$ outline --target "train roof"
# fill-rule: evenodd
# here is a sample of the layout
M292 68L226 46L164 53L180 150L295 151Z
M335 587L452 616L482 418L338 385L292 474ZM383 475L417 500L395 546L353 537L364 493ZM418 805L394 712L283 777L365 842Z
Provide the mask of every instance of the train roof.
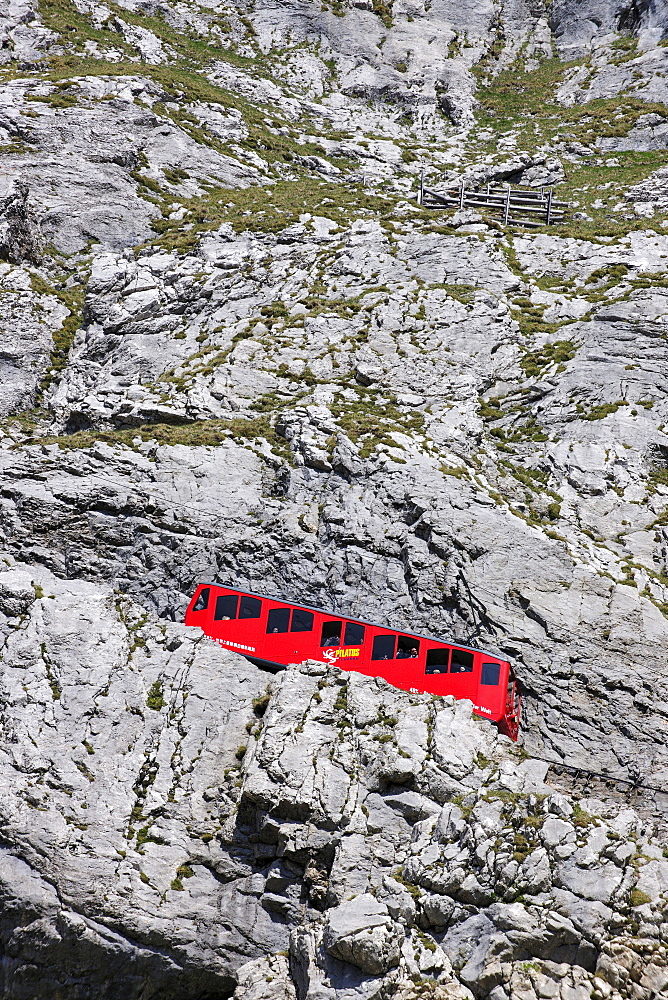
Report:
M392 631L418 639L431 640L440 642L473 652L485 654L505 662L509 662L502 657L477 648L456 641L452 642L442 639L438 639L420 634L412 633L367 620L354 618L348 615L340 614L311 605L307 605L277 597L258 593L217 582L203 581L197 586L204 586L219 587L264 600L274 601L296 607L326 615L339 618L388 631Z

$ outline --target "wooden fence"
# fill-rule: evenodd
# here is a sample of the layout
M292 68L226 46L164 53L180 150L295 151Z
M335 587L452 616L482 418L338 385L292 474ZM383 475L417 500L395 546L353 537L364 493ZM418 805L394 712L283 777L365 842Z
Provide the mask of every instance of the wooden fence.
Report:
M419 204L432 209L472 208L488 212L500 219L504 225L514 226L537 227L559 223L564 220L569 203L555 199L553 189L528 190L499 185L487 185L486 190L476 190L467 188L463 182L457 187L452 187L443 191L435 191L426 187L422 175L419 193Z

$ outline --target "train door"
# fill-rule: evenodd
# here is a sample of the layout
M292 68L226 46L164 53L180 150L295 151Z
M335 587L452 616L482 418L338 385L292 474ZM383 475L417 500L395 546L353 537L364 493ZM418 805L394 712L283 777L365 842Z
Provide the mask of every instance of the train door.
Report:
M213 589L209 602L211 606L211 616L206 630L211 636L225 641L227 645L245 652L257 652L258 641L261 637L260 626L263 610L263 601L253 596L234 592Z
M319 658L344 669L366 672L364 665L364 646L366 635L366 628L361 623L329 618L322 619L319 640Z
M406 690L413 688L424 690L420 683L421 678L420 659L420 640L413 636L400 634L376 633L371 644L369 667L364 671L373 676L383 677L396 687Z
M268 612L266 617L263 640L263 656L266 660L283 664L298 662L317 656L314 648L315 626L315 614L303 608L293 608L283 605L275 605L268 601Z
M212 608L211 591L213 588L207 586L203 586L197 590L185 615L185 624L198 626L205 630L208 622L210 621Z
M482 655L477 700L477 704L484 710L483 714L492 719L497 720L503 715L506 690L507 665Z
M469 698L475 702L477 694L477 686L475 666L475 654L469 650L453 647L439 647L428 650L425 662L425 683L426 689L438 694L451 694L458 698Z

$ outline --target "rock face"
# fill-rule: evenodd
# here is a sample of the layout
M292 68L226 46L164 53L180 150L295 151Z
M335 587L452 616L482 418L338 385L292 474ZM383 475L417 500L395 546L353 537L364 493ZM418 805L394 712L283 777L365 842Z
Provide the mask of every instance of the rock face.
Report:
M0 505L2 645L2 993L10 1000L54 997L338 1000L435 998L650 1000L666 992L665 841L668 597L667 293L668 10L662 0L491 0L487 2L347 0L226 4L8 0L0 12ZM460 704L411 695L311 662L272 678L179 625L190 595L201 579L212 579L492 650L513 659L524 690L522 749L511 747ZM561 224L520 230L479 211L426 211L417 203L421 176L426 186L552 185L569 207Z
M216 837L234 809L219 780L229 787L233 799L249 725L258 723L252 704L264 695L267 679L244 660L229 656L182 626L151 624L141 610L112 592L87 583L63 583L43 572L8 567L0 576L2 627L3 774L1 807L4 846L1 862L3 961L3 996L21 998L52 995L62 989L71 997L120 996L119 976L126 994L195 997L230 988L234 981L231 953L255 955L259 948L278 949L286 938L262 909L254 913L246 932L253 937L250 946L233 913L245 904L251 869L220 849ZM204 910L208 913L209 931L201 929Z
M25 262L38 264L40 259L39 248L39 240L30 221L27 202L29 189L27 184L23 181L19 181L16 185L14 190L7 195L0 209L0 213L4 218L6 228L4 241L0 248L0 256L14 264L19 264Z
M585 0L557 0L550 6L551 23L560 52L568 58L588 52L599 38L619 31L637 34L645 48L655 44L665 36L668 25L668 7L663 0Z
M63 992L73 997L125 995L167 997L227 996L237 985L237 998L379 996L379 990L408 990L425 976L451 997L527 995L570 997L574 995L637 996L666 977L663 932L668 863L639 815L613 801L568 798L544 782L546 769L471 715L469 703L397 691L385 683L315 663L295 666L273 679L180 624L154 624L129 600L90 583L62 580L19 564L1 572L3 725L0 882L3 905L3 995L12 1000Z

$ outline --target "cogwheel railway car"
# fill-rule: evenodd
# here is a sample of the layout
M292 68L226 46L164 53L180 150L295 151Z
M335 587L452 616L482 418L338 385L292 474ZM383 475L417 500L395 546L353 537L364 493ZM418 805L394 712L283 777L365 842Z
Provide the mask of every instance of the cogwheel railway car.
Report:
M521 699L512 666L505 660L476 649L394 630L372 623L331 614L318 608L296 604L212 583L200 583L185 615L185 624L200 627L204 633L225 648L238 652L262 667L276 672L290 663L311 659L333 664L342 669L385 678L393 686L406 690L471 699L475 713L494 722L502 733L516 741L519 729Z

